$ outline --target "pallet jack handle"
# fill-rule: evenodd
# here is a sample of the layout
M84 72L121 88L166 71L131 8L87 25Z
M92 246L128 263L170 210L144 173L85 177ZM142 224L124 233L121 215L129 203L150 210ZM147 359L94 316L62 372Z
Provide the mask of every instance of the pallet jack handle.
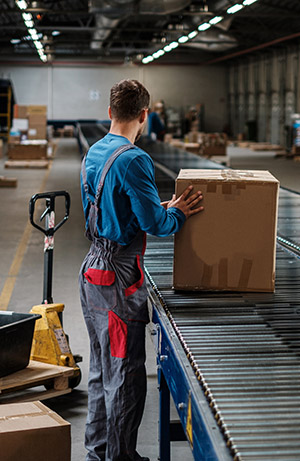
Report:
M53 303L52 292L53 255L54 243L54 234L67 220L69 216L70 204L70 196L68 192L64 191L55 191L53 192L37 193L31 197L29 204L29 216L31 224L45 235L44 244L44 275L43 298L42 304L46 304ZM43 199L46 199L46 208L40 217L41 222L45 217L45 227L42 227L34 221L34 214L36 201ZM65 198L65 214L63 218L59 223L55 225L55 199L62 196Z
M68 192L64 191L56 191L52 192L38 193L31 197L29 204L29 211L30 221L33 226L42 232L47 236L51 236L65 223L69 216L70 204L70 196ZM46 215L51 213L55 211L55 199L60 196L65 196L65 215L63 219L59 223L53 227L48 227L47 224L45 228L44 228L35 223L34 220L35 203L40 199L46 199L46 205L47 207L41 216L39 221L42 221Z

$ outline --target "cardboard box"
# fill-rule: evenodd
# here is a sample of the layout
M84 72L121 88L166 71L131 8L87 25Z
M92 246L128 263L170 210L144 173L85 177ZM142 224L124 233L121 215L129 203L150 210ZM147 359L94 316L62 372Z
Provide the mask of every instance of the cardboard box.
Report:
M47 115L45 114L29 114L28 117L29 124L29 128L42 125L46 126L47 122Z
M47 156L47 143L46 139L45 141L41 140L37 141L31 140L33 141L24 141L20 143L9 144L8 149L8 158L15 160L28 160L45 159Z
M52 411L40 402L31 402L28 403L4 404L0 405L0 433L1 461L51 461L55 460L64 461L70 461L71 457L71 445L70 424L53 411Z
M275 280L275 253L279 181L267 171L231 170L181 170L176 181L176 194L177 198L189 185L194 185L194 191L200 190L203 194L203 202L204 210L188 219L181 230L175 236L174 263L173 283L175 289L184 290L209 290L273 292Z
M29 140L36 139L36 140L41 139L46 139L47 135L47 130L46 125L35 125L34 127L30 127L28 130L27 136Z
M13 114L14 114L14 118L19 118L23 119L27 118L28 105L21 105L15 104Z
M213 145L209 146L204 146L201 151L201 154L207 156L215 156L226 155L227 151L227 149L226 145Z
M12 124L12 130L17 131L21 131L26 132L28 129L28 119L26 118L23 119L19 118L14 118Z
M9 137L9 141L8 139L9 144L11 144L20 143L21 139L21 135L19 134L20 135L14 134L10 134Z
M28 108L28 116L32 114L41 114L39 115L47 114L47 106L43 105L29 105Z

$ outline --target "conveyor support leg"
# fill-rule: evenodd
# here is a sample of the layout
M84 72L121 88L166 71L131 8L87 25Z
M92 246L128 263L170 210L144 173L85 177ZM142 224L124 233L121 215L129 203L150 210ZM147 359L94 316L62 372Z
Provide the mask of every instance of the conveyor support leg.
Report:
M160 369L159 378L160 404L159 431L159 451L160 461L170 461L170 392L163 373Z

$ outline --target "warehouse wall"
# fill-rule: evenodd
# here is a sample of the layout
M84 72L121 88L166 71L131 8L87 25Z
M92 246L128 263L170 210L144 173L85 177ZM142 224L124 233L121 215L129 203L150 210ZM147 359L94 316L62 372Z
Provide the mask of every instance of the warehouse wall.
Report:
M205 130L210 131L220 131L226 123L226 90L227 86L225 69L221 66L202 67L194 66L150 66L132 67L126 66L74 67L37 67L2 67L0 71L1 76L12 78L15 90L16 99L19 104L48 104L48 119L106 119L109 91L112 84L123 78L135 78L144 83L151 93L153 103L156 99L163 99L168 107L183 108L199 103L204 105Z
M291 135L292 115L300 111L300 102L299 97L300 93L299 78L300 52L299 47L292 47L271 52L267 50L256 57L244 57L229 67L229 112L230 126L233 134L244 133L252 139L261 142L270 142L274 144L288 145L288 139Z

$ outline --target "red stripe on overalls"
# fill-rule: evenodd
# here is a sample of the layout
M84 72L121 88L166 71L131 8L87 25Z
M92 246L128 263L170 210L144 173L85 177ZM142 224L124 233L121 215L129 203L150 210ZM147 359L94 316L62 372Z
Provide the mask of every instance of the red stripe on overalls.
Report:
M129 296L135 293L142 285L144 281L144 273L142 270L140 262L140 255L137 255L137 263L141 276L141 278L135 283L129 287L125 289L125 296Z

